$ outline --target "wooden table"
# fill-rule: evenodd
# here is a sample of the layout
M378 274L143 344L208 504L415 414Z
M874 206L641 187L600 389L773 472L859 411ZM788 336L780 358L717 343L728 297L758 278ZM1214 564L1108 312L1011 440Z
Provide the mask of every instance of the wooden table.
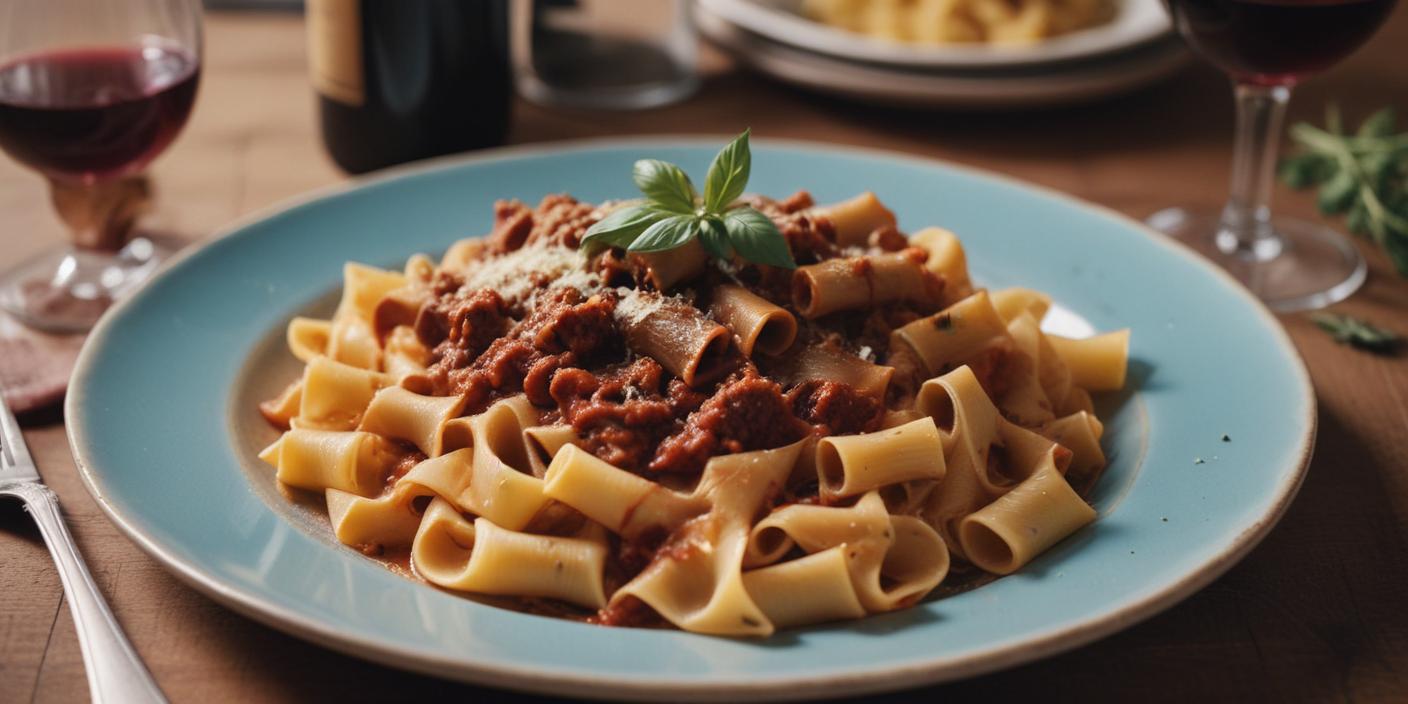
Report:
M1320 432L1315 461L1300 496L1271 537L1226 576L1168 612L1093 645L1024 667L923 692L934 700L1024 701L1043 696L1091 701L1408 701L1408 550L1408 360L1373 357L1338 345L1298 315L1283 320L1308 363L1320 401ZM1087 106L1013 114L928 114L874 109L802 93L736 70L712 52L705 57L708 78L701 93L685 104L647 113L560 112L519 104L511 141L536 142L597 135L651 133L734 133L749 124L757 135L886 148L980 166L1058 189L1139 217L1171 203L1218 204L1225 194L1232 116L1227 86L1217 74L1198 66L1143 92ZM117 532L79 484L59 420L32 417L27 436L44 476L61 497L69 523L105 594L163 688L174 701L255 702L400 699L436 694L471 700L485 693L336 654L238 616L182 585ZM160 194L158 224L185 233L207 234L238 215L342 178L321 150L304 71L303 23L290 15L218 14L209 17L206 71L192 124L154 170ZM81 702L87 692L80 652L57 576L28 517L12 504L0 505L0 702ZM1337 98L1352 120L1388 102L1408 114L1408 11L1401 9L1372 43L1349 61L1299 90L1292 117L1318 119L1323 103ZM8 262L62 236L38 177L0 159L0 259ZM1396 278L1383 255L1365 248L1372 268L1368 285L1340 309L1408 332L1408 281ZM1315 218L1311 195L1277 192L1281 211Z

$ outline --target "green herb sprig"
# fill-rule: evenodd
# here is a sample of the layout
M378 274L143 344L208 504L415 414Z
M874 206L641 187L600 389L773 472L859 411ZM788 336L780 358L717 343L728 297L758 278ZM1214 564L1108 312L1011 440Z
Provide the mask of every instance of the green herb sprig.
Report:
M634 164L633 179L645 198L643 202L614 210L587 230L582 242L587 247L614 246L638 253L660 252L681 246L697 238L709 255L728 261L735 254L751 262L792 269L796 266L786 240L767 216L750 207L733 205L745 189L751 171L750 132L746 130L718 153L709 167L702 197L697 191L686 173L675 164L654 159L641 159Z
M1282 161L1280 168L1281 179L1297 189L1319 185L1318 207L1326 215L1345 214L1347 228L1356 234L1369 237L1386 251L1401 276L1408 277L1408 133L1394 134L1396 117L1392 108L1385 108L1368 117L1354 134L1346 134L1337 108L1332 105L1327 109L1326 127L1322 129L1306 123L1299 123L1290 128L1290 136L1302 150Z
M1329 333L1337 342L1375 353L1386 354L1394 352L1402 342L1402 338L1397 334L1350 316L1331 313L1318 313L1311 316L1311 320L1322 329Z

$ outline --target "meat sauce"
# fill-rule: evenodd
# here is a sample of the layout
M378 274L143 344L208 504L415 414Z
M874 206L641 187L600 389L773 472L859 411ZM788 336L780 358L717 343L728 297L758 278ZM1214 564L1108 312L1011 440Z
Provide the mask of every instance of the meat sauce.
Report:
M481 412L496 400L522 393L543 412L544 421L571 424L583 448L610 464L650 478L697 476L712 456L781 447L806 437L879 430L888 403L841 382L816 378L784 387L735 350L730 351L728 371L715 381L692 388L653 359L630 351L615 312L622 295L616 286L649 287L637 261L609 249L591 259L587 269L597 277L592 287L562 285L553 277L526 272L534 287L528 300L507 298L494 288L471 288L461 273L439 270L414 320L415 335L433 354L426 372L407 383L421 393L466 395L465 415ZM537 244L577 248L587 228L600 217L595 208L566 196L548 196L534 209L514 200L495 204L496 223L480 255L491 259ZM899 304L877 311L844 312L800 322L799 345L830 340L875 362L888 364L889 332L928 313ZM782 201L754 198L748 203L774 219L800 265L847 255L836 244L832 224L805 211L814 203L803 191ZM699 280L679 285L705 288L727 280L742 283L773 303L791 307L791 271L742 263L733 268L709 266ZM606 577L609 587L623 584L672 547L663 529L628 542L613 536ZM553 613L610 625L659 625L662 619L640 600L627 598L593 616L544 607ZM896 354L893 387L912 389L922 375L917 364ZM894 230L873 232L867 244L876 249L899 252L908 246L904 236ZM817 502L815 484L789 487L774 502ZM1001 359L987 360L980 378L986 382ZM540 612L533 604L519 599L515 607Z
M820 380L786 388L762 374L750 360L734 353L731 373L705 388L691 388L648 357L633 357L624 342L625 335L613 314L620 294L605 285L587 292L571 287L553 288L553 280L538 281L540 293L531 305L504 299L495 289L470 289L459 274L441 271L432 285L432 297L419 309L414 328L420 341L432 350L433 362L419 382L433 395L465 394L467 414L478 413L500 398L522 393L534 404L576 430L585 448L608 463L641 474L697 475L711 456L780 447L810 435L849 434L878 429L886 404L840 382ZM484 252L490 257L539 243L576 247L595 218L593 208L565 196L549 196L535 210L515 201L496 204L496 223ZM802 212L813 203L802 193L782 201L757 199L752 203L777 221L801 263L839 256L830 224ZM829 334L884 352L890 330L919 316L901 306L879 313L847 314L805 323L809 340ZM771 280L785 278L791 272L745 264L738 276L767 291ZM605 281L618 280L629 262L608 252L595 262ZM777 280L767 296L784 303L789 285ZM723 276L711 268L702 284ZM882 245L893 244L882 232L876 234Z

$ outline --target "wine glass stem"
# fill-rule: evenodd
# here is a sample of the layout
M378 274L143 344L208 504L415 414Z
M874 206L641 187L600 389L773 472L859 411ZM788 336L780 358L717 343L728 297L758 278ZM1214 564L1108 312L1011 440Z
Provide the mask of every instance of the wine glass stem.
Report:
M50 179L51 199L58 214L68 227L74 245L80 249L112 253L122 249L129 239L136 221L149 208L151 197L150 183L143 174L94 181Z
M1290 88L1286 86L1265 86L1237 83L1235 87L1237 120L1230 197L1223 210L1216 240L1217 247L1227 254L1257 261L1271 260L1280 253L1283 243L1270 224L1270 199L1284 114L1290 95Z

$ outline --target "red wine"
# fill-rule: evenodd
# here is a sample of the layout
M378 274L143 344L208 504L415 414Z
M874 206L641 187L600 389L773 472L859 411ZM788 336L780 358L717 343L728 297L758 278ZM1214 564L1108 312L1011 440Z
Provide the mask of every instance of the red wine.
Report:
M311 71L317 93L324 144L338 165L349 172L360 173L411 160L502 144L507 130L511 92L508 58L507 10L505 0L308 0Z
M1371 36L1393 8L1395 0L1166 0L1180 32L1198 52L1240 81L1263 85L1290 85L1306 75L1325 69L1347 56Z
M18 160L54 177L92 179L139 171L174 139L190 113L199 79L199 64L195 57L183 51L149 46L92 48L28 55L0 67L0 147Z

